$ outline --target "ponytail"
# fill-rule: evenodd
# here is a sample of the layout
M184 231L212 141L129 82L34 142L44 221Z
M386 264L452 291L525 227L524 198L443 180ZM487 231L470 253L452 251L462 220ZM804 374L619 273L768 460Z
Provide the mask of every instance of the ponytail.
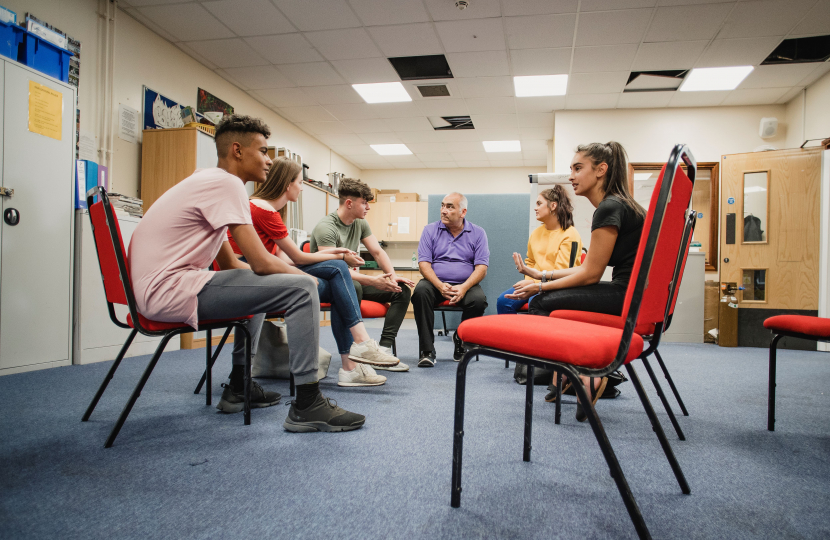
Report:
M544 190L539 194L549 203L557 203L555 214L563 231L574 225L573 218L573 207L569 198L565 190L562 185L556 185L552 188Z
M634 199L628 188L628 160L626 151L620 143L613 141L606 143L594 143L578 146L576 152L582 154L591 160L593 167L597 167L600 163L606 163L608 167L602 186L605 198L613 194L619 198L640 216L645 216L645 210Z

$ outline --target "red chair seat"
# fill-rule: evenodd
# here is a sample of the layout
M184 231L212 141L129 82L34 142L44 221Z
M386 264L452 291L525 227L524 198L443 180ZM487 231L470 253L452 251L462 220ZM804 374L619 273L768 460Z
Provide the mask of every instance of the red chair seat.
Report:
M331 303L322 303L321 301L320 306L320 308L323 309L330 309L332 305Z
M520 311L528 311L528 309L529 303L525 303L519 310Z
M185 323L176 323L152 321L139 314L139 321L142 327L150 331L165 331L183 328L190 328L190 326ZM253 317L249 315L245 317L227 319L199 320L199 325L218 323L239 320L249 319ZM130 327L134 328L132 317L129 313L127 316L127 322Z
M558 310L551 313L550 317L593 324L615 328L622 329L626 320L621 316L612 315L570 310ZM635 328L635 332L641 336L650 336L654 334L656 324L649 323L640 323Z
M764 322L764 327L775 332L786 332L803 334L825 339L830 338L830 319L810 316L798 315L779 315L768 318Z
M389 304L365 300L362 300L360 306L362 318L382 318L386 316L389 308Z
M621 329L566 320L553 320L547 317L517 317L510 315L492 315L472 319L462 322L458 329L458 335L465 342L539 358L597 369L608 366L613 360L618 350L622 334ZM643 349L643 338L634 333L625 362L627 363L639 356Z
M436 306L436 309L441 308L448 308L462 310L463 308L461 305L457 304L450 304L449 300L444 300Z

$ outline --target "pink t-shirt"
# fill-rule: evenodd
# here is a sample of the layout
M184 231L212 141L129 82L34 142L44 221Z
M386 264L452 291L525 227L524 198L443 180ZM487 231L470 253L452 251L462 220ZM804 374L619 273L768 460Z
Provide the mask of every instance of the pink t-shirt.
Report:
M197 295L214 273L204 271L213 261L226 238L227 226L233 224L252 224L248 198L243 182L237 177L219 168L199 169L163 194L146 213L132 235L128 257L138 310L146 318L161 322L183 322L197 329Z

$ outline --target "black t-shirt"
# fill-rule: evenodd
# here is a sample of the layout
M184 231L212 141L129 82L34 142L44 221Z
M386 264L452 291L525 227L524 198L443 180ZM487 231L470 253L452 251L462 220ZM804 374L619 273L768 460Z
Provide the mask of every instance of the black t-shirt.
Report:
M618 236L607 266L613 267L612 278L612 283L623 287L627 287L634 263L643 227L644 217L640 215L620 198L614 195L608 195L599 205L594 213L591 228L592 232L601 227L612 226L618 228Z

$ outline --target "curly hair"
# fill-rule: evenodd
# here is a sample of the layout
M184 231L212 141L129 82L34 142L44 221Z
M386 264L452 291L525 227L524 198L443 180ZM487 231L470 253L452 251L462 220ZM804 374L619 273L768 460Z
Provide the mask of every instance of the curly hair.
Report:
M237 142L245 146L250 144L252 136L256 134L262 134L267 140L271 133L269 127L260 119L242 115L234 114L225 117L216 124L215 141L217 149L217 154L219 158L226 158L233 142Z
M364 183L358 179L344 178L339 182L338 193L341 205L344 203L346 199L352 198L357 199L361 198L370 203L374 198L371 189Z
M557 203L555 214L562 230L565 230L574 225L573 216L573 207L567 193L562 185L556 185L552 188L546 189L539 193L548 203Z

